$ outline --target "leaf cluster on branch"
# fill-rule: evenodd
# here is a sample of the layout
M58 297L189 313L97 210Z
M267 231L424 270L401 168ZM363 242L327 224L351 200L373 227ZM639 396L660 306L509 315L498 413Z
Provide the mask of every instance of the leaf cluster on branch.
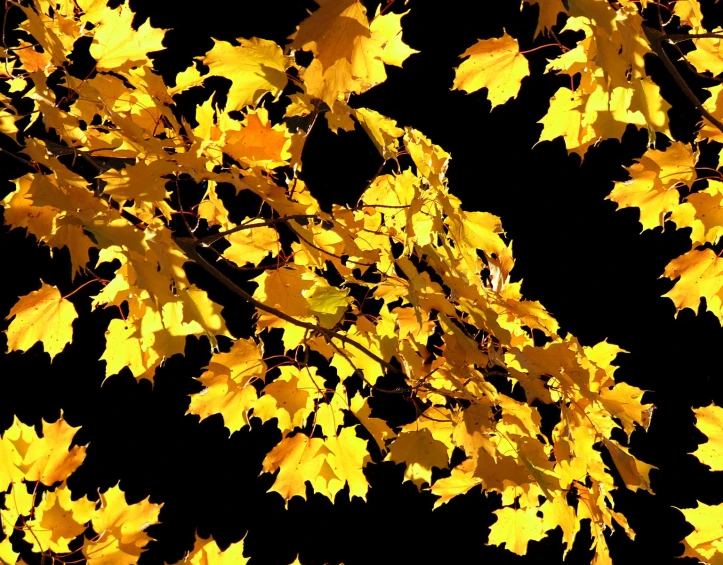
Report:
M525 299L509 275L515 261L498 216L468 210L449 192L446 173L451 156L422 133L368 108L355 107L353 98L386 80L386 65L400 65L415 52L402 41L402 14L382 9L370 15L358 0L326 0L300 24L285 46L256 37L219 42L167 84L154 70L150 54L163 49L164 32L146 22L134 29L131 9L90 0L8 2L26 17L2 54L1 132L17 141L15 156L28 169L2 203L7 226L23 229L52 250L67 247L78 292L93 292L93 307L115 312L106 332L106 378L128 369L136 379L153 380L156 369L171 356L184 353L187 336L206 337L213 353L186 412L204 418L220 414L230 433L259 421L276 421L282 439L263 459L262 472L276 474L271 490L287 500L312 490L333 500L343 490L365 500L369 487L364 468L384 460L404 465L404 479L438 496L437 507L477 486L502 496L488 540L522 556L530 542L559 527L567 553L585 519L589 520L596 563L610 563L605 530L617 528L634 537L625 517L614 510L614 491L620 487L651 492L650 466L632 455L622 438L649 426L653 409L639 388L615 381L613 361L621 349L607 341L588 348L564 332L540 303ZM621 138L628 124L670 137L666 103L645 68L645 55L656 54L676 68L667 46L689 39L697 48L683 57L699 72L723 72L719 35L705 31L696 0L666 3L593 0L534 0L540 10L538 33L548 35L562 51L546 68L571 78L552 98L539 141L563 137L568 150L582 155L600 139ZM44 426L42 439L19 421L1 437L0 492L5 492L0 559L15 564L14 536L22 534L35 552L69 563L79 551L89 563L134 563L150 538L142 530L157 521L160 506L149 502L128 505L117 486L101 495L101 503L72 499L64 480L83 460L84 447L69 448L74 431L63 420ZM713 249L722 232L720 178L697 191L697 144L720 143L719 86L700 107L705 117L695 145L675 141L664 150L651 148L609 196L622 207L638 206L646 230L669 219L691 229L694 249L667 265L665 276L680 279L669 295L678 308L697 307L701 296L721 319L721 264ZM334 131L362 128L379 152L380 167L355 205L322 208L302 177L305 140L325 122ZM9 313L8 348L23 352L39 342L52 359L73 339L72 321L87 314L54 287L39 280L40 288L20 298ZM486 88L493 107L515 97L530 68L515 39L506 33L468 48L453 85L468 92ZM247 338L232 335L206 284L222 285L255 312ZM416 410L416 421L398 427L373 414L370 398L389 394L406 397ZM688 554L704 560L716 555L723 536L703 540L699 531L687 538ZM189 112L178 101L192 88L206 88L207 100ZM206 552L220 552L214 541L200 538L187 559L202 564ZM69 62L85 47L95 63L81 76ZM664 18L675 15L693 34L666 36ZM721 511L702 506L685 514L696 527ZM264 342L272 336L284 343L282 359L264 356ZM717 431L700 461L719 467ZM222 96L211 97L210 77L225 77L231 84ZM543 431L540 406L556 411L555 425ZM699 422L720 421L716 407L698 411ZM229 561L244 562L242 543L226 549ZM241 218L229 211L241 197L246 204ZM584 36L571 47L565 45L567 31ZM86 533L82 548L70 551L68 543Z

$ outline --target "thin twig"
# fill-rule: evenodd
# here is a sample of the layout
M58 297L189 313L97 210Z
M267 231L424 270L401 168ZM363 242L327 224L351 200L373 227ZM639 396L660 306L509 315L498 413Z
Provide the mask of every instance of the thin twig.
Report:
M286 223L290 220L314 218L319 218L315 215L292 215L260 221L250 224L243 224L231 229L216 234L212 234L204 237L196 239L198 245L208 246L214 243L224 237L243 230L259 227L275 225L281 223Z
M298 320L280 310L258 301L222 273L201 256L197 249L202 240L198 240L190 238L174 237L174 241L190 260L195 262L235 294L256 308L271 314L282 320L324 336L329 343L333 344L332 339L336 339L357 349L389 371L395 373L399 373L398 369L378 356L356 341L342 334L318 325Z
M666 35L655 29L648 26L643 26L644 32L653 50L663 63L685 95L691 102L701 113L705 117L723 133L723 124L706 109L685 81L678 70L663 49L662 42L671 40L670 38L682 37L683 34ZM696 34L705 37L712 36L716 36L716 34ZM682 38L694 37L697 35L685 36Z

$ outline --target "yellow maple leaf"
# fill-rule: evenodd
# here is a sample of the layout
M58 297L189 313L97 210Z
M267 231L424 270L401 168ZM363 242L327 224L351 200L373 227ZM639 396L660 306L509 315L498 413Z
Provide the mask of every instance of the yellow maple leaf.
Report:
M12 484L22 480L23 474L19 467L22 461L22 457L11 440L7 437L3 437L0 441L0 490L5 491Z
M611 415L617 418L621 421L625 432L629 438L635 428L636 424L640 425L647 431L652 416L653 404L642 404L641 399L645 391L622 382L610 388L605 388L600 391L600 400Z
M127 366L136 378L151 378L155 368L160 362L160 357L151 347L151 336L146 340L141 339L139 328L131 320L113 319L110 323L108 329L105 334L106 338L106 348L100 359L106 361L106 378L119 372Z
M539 8L538 21L535 36L536 37L541 33L548 33L556 23L560 13L566 13L567 10L565 9L564 0L525 0L525 2L533 6L538 4Z
M77 500L72 500L70 489L64 484L53 491L47 493L35 509L33 519L26 522L25 541L31 544L35 552L52 551L58 553L70 552L68 543L84 532L95 511L96 503L84 497Z
M278 426L284 436L296 427L302 426L314 409L314 399L321 395L323 381L316 376L316 369L312 367L301 370L295 367L283 366L281 370L281 375L273 382L264 387L263 394L254 404L254 416L265 422L273 418L277 418Z
M398 154L399 143L398 138L404 134L404 130L398 127L396 121L377 112L366 108L360 108L353 110L355 116L384 159L394 158Z
M19 561L20 553L13 550L12 544L8 534L0 543L0 561L13 564L24 565L24 562L21 558Z
M278 492L287 503L294 496L300 496L306 500L306 481L314 482L325 462L328 451L322 439L309 437L301 432L292 437L286 437L267 454L262 464L262 472L271 473L281 469L269 491Z
M634 492L641 488L653 494L653 491L650 485L649 472L657 467L644 463L629 453L629 450L614 440L609 440L605 439L603 443L608 450L617 469L626 486Z
M100 494L101 507L94 513L92 520L93 531L103 534L99 538L92 540L84 539L83 553L86 557L89 565L131 565L136 563L144 547L153 539L144 532L148 526L158 523L158 518L162 505L152 503L147 499L132 505L128 505L123 491L117 485Z
M343 427L339 436L331 436L326 439L325 444L330 453L326 457L327 462L335 474L335 478L328 482L327 487L329 494L329 498L333 501L338 491L348 483L350 497L357 496L365 500L369 487L368 481L361 470L370 459L366 441L356 436L355 430L357 426Z
M696 507L679 510L684 514L686 521L694 526L694 531L683 540L685 551L682 557L694 557L705 563L718 563L723 555L723 505L708 505L698 501Z
M537 514L539 509L534 507L520 508L511 508L507 507L493 511L498 519L490 528L488 544L497 545L504 543L507 549L519 555L525 555L529 541L540 541L545 535L542 519Z
M696 426L700 432L704 434L708 439L708 441L700 445L693 454L701 463L710 467L712 471L723 471L723 434L721 433L723 429L723 408L711 404L707 407L693 409L696 419Z
M333 328L342 318L352 300L348 295L350 289L339 289L335 287L324 284L320 284L321 278L311 289L302 292L309 306L309 312L318 318L321 326L327 328Z
M675 211L679 205L680 194L675 187L685 183L689 188L696 177L695 167L697 155L690 146L680 142L675 142L664 151L650 149L634 164L627 169L631 177L628 181L616 182L615 187L606 198L615 201L621 209L635 206L640 209L640 220L644 230L663 225L668 214Z
M8 351L26 351L36 343L41 341L45 351L50 355L51 360L71 342L73 334L72 323L78 316L74 306L70 301L62 297L57 287L49 285L43 282L40 289L29 294L21 297L11 310L6 319L14 318L7 331Z
M538 123L542 123L544 127L540 135L539 141L552 140L560 136L564 139L565 145L568 151L573 151L582 155L590 144L595 138L594 132L590 131L589 127L583 124L583 116L584 104L581 93L562 86L556 92L550 100L550 107L547 113Z
M408 431L400 434L389 446L390 450L385 459L406 465L404 476L404 481L410 480L420 489L425 482L431 484L432 467L443 468L448 467L448 452L445 444L434 438L431 432L427 429L422 429L418 431Z
M19 59L21 68L31 73L39 71L45 71L48 67L52 67L52 58L50 54L45 51L41 53L35 50L32 45L24 41L20 41L18 47L19 47L15 52Z
M228 96L227 111L238 110L248 105L255 106L263 95L269 92L275 97L283 90L287 82L285 71L293 62L291 58L284 55L282 49L272 41L256 38L247 39L236 38L240 45L235 46L225 41L214 40L214 47L201 58L202 62L210 68L210 75L221 76L230 79L232 83ZM204 79L199 77L195 81L191 78L183 81L183 89L201 83ZM181 85L177 76L177 89Z
M279 309L289 315L296 317L306 317L310 316L307 302L303 298L302 291L310 289L313 285L313 281L305 277L306 271L295 266L281 268L271 271L265 271L253 280L259 285L254 294L254 298L268 305Z
M473 488L482 483L482 478L474 476L475 462L471 457L456 467L452 469L450 476L435 481L430 490L435 495L440 497L435 501L433 509L435 509L448 502L455 497L466 493Z
M246 565L250 559L244 556L244 541L243 539L235 543L230 544L225 550L221 550L213 538L201 538L197 534L193 548L183 561L179 561L174 565L179 565L188 563L192 565Z
M293 37L292 48L310 51L316 56L302 74L309 95L323 100L332 108L337 99L352 92L360 93L386 80L385 64L400 65L414 50L409 49L401 40L401 27L398 20L404 15L387 14L375 17L370 27L364 5L357 0L322 0L317 3L321 6L299 25Z
M352 398L350 408L353 413L372 436L382 453L387 451L386 440L397 437L394 431L389 427L385 421L379 418L375 418L371 416L371 409L368 402L369 398L364 398L358 393Z
M137 31L132 28L132 23L134 15L127 6L122 5L115 9L106 8L95 22L98 27L93 36L93 42L90 47L90 54L96 61L96 69L120 72L151 63L146 53L163 49L162 41L166 30L152 28L149 20L143 23Z
M74 436L79 428L70 427L60 414L61 418L51 424L43 421L43 437L33 437L31 442L24 452L22 462L18 467L24 472L26 481L39 481L50 487L54 482L63 481L81 465L86 455L86 446L70 446ZM4 435L13 441L14 438L25 443L21 429L14 431L12 430L17 427L17 423Z
M715 76L723 72L723 53L721 50L721 40L714 38L701 38L692 40L696 49L685 55L685 58L701 73L708 71Z
M4 506L6 510L0 510L0 530L4 532L7 539L13 533L19 517L30 516L33 509L34 496L32 492L28 492L28 484L22 481L16 483L12 483L10 491L5 496Z
M89 250L96 247L94 242L86 235L83 229L74 218L59 218L56 223L56 227L50 238L48 238L48 244L55 248L67 247L70 257L73 275L74 277L79 274L86 271L86 266L89 261Z
M321 428L323 434L327 437L336 436L338 429L344 422L344 414L343 410L349 409L346 392L342 384L340 383L329 399L328 390L325 393L323 398L328 400L328 402L319 402L316 408L315 419L315 424Z
M370 24L370 31L372 42L379 51L379 58L386 64L402 67L404 61L410 56L419 52L405 44L402 39L402 33L401 18L405 16L409 11L399 13L389 12L380 16L381 5L379 5L376 13Z
M444 185L451 155L439 146L431 142L429 138L414 128L405 127L404 144L415 164L419 175L427 179L433 187L440 187Z
M280 249L278 232L273 228L266 226L260 226L249 229L238 231L229 235L227 239L230 245L223 253L223 256L239 266L250 264L258 265L269 253L273 256L277 254ZM240 225L247 223L253 223L245 219Z
M697 0L679 0L673 7L673 14L680 18L681 25L691 27L694 33L702 33L707 31L702 25L703 16L700 4Z
M701 298L705 297L707 309L717 316L721 323L723 322L723 262L711 248L701 250L692 250L674 259L666 267L662 275L672 280L679 279L670 291L664 295L672 300L676 308L676 315L681 309L689 308L697 312Z
M104 189L105 193L122 203L127 200L133 200L149 202L162 201L166 199L169 193L165 186L169 181L163 177L178 172L177 164L164 160L149 161L140 159L135 165L125 167L118 170L112 169L98 176L107 183Z
M200 392L192 395L187 414L198 414L202 420L214 414L222 414L225 426L233 433L249 423L248 413L257 399L256 389L251 384L254 379L264 379L267 368L261 348L252 340L238 339L228 353L218 353L213 355L206 371L197 379L206 387Z
M521 86L521 81L524 77L529 76L529 65L525 57L520 53L517 41L505 32L502 37L479 41L464 52L460 58L470 57L456 69L453 89L461 89L468 93L484 88L488 88L488 96L493 108L517 96Z
M67 62L65 51L65 47L59 37L48 23L49 18L43 12L36 3L37 12L32 8L27 6L17 5L26 13L27 21L23 22L22 27L35 38L42 47L44 51L50 55L54 66L60 66Z
M580 522L577 518L575 509L567 503L566 499L562 496L557 496L550 500L546 500L543 504L540 509L543 515L543 528L547 531L559 526L562 531L562 538L565 545L565 550L563 554L564 559L572 547L576 535L580 528Z
M690 236L694 246L700 245L706 242L716 245L723 234L723 182L713 179L708 179L708 187L687 196L684 200L673 212L669 219L675 223L678 229L688 227L692 228Z
M630 111L640 113L644 119L643 124L631 118L630 123L638 123L638 125L647 125L649 136L649 144L655 144L655 132L663 132L667 137L672 137L669 128L668 112L672 106L662 98L660 91L660 87L649 77L645 77L633 80L633 93L630 105Z

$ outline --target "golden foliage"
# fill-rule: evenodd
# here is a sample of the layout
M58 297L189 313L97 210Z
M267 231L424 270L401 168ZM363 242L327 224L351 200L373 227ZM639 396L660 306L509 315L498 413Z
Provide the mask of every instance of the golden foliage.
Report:
M619 487L652 492L649 466L611 436L649 427L653 406L642 402L643 390L614 380L617 347L606 342L584 348L574 336L561 337L559 324L540 302L526 300L509 276L515 261L499 217L485 212L467 212L449 189L446 174L451 155L423 134L369 108L355 107L350 98L386 81L385 65L401 66L415 51L402 41L402 13L376 13L372 18L358 0L325 0L299 25L286 47L258 37L218 42L195 64L178 74L170 86L153 69L150 53L163 49L164 32L147 22L135 30L131 9L85 0L55 5L39 0L26 7L21 29L35 41L9 49L6 77L11 95L1 97L0 131L16 138L17 100L30 103L49 135L25 136L21 157L35 170L15 180L15 191L2 201L7 225L32 233L41 245L69 248L73 273L102 285L92 303L118 312L106 331L106 378L127 369L135 378L151 380L164 359L184 353L187 336L206 337L213 353L186 412L203 419L219 414L230 433L259 421L275 423L282 438L263 458L262 473L277 473L270 490L288 501L311 490L334 501L340 490L365 500L370 488L364 468L382 459L404 466L404 479L433 492L438 507L478 486L502 499L487 541L519 554L559 526L568 552L584 520L589 518L596 563L610 562L604 531L617 527L634 536L624 517L614 510L611 492ZM568 151L582 155L600 139L621 138L628 125L648 130L651 147L659 134L670 137L666 102L646 70L644 56L654 51L638 2L591 0L531 0L540 7L537 34L549 33L564 13L563 31L580 32L578 43L550 61L546 70L575 78L552 96L539 141L562 137ZM72 498L65 481L84 461L85 446L71 446L75 430L62 420L44 425L42 437L18 420L0 439L0 489L6 491L2 531L19 527L34 552L62 556L90 527L97 535L83 539L82 554L90 564L131 565L151 540L144 529L157 522L161 505L146 500L129 506L118 485L100 494L99 502ZM638 206L644 230L672 221L690 229L694 248L666 266L664 276L678 281L668 294L678 310L698 307L701 297L723 323L721 259L708 247L723 235L723 182L717 179L696 192L698 147L675 141L663 149L650 148L609 195L621 208ZM320 112L333 132L361 125L384 163L356 204L324 211L299 175L303 145ZM493 108L517 97L530 66L517 41L505 32L501 38L482 39L463 53L452 87L469 93L485 88ZM52 359L71 342L77 307L54 286L43 283L40 289L20 298L9 314L8 349L25 351L39 341ZM189 281L183 265L191 260L256 310L245 339L231 337L219 303ZM687 555L710 560L722 542L720 506L683 511L697 530L686 539ZM173 97L213 76L230 79L225 108L208 100L183 117ZM416 421L396 428L373 411L375 394L406 394L420 407ZM712 407L695 412L709 442L695 453L701 462L720 470L720 414ZM245 563L242 541L222 551L212 539L198 538L186 561L193 563ZM690 62L703 72L723 70L718 38L694 38ZM66 64L80 37L89 37L95 68L89 77L72 77ZM713 88L697 143L723 141L712 125L723 117ZM237 225L228 210L233 197L221 185L259 200L261 211L247 210ZM688 0L673 9L684 25L703 31L698 1ZM263 339L270 328L280 330L284 362L264 356ZM181 207L184 182L206 188L193 212ZM561 418L551 431L543 431L539 404L554 408ZM517 399L492 383L501 375L525 394ZM108 281L89 272L90 252L112 275ZM14 563L19 558L5 538L0 544L0 560ZM33 481L45 484L48 495L39 502L27 490ZM242 280L217 264L262 272ZM381 303L378 314L371 315L356 290ZM393 374L405 385L385 390L377 382ZM307 131L290 127L291 118L310 118ZM308 66L297 63L296 49L312 54ZM174 214L183 217L184 233L171 228ZM455 449L465 460L448 470ZM622 483L605 464L603 445ZM80 174L79 161L95 172Z

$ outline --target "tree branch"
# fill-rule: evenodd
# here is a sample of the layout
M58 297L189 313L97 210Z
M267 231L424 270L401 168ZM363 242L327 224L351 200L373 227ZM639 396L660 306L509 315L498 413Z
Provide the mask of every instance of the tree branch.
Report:
M224 237L243 230L259 227L275 225L281 223L286 223L290 220L317 218L317 215L308 215L292 215L260 221L253 223L240 225L226 231L206 236L202 238L195 239L196 245L202 245L206 246L210 245Z
M399 373L398 369L378 356L356 341L342 334L318 325L298 320L287 314L275 308L258 301L222 273L202 257L197 249L203 240L190 238L174 237L175 242L188 258L200 266L235 294L256 308L271 314L289 323L324 336L330 344L332 339L337 339L343 343L353 347L360 351L378 363L387 370L394 373Z
M707 37L712 36L721 37L715 34L696 34L686 35L680 34L666 35L655 29L648 26L643 26L644 32L654 52L662 61L668 71L686 96L701 113L707 119L723 133L723 123L713 116L709 111L705 109L700 101L680 74L680 73L663 49L662 42L677 38L686 39L684 38Z

